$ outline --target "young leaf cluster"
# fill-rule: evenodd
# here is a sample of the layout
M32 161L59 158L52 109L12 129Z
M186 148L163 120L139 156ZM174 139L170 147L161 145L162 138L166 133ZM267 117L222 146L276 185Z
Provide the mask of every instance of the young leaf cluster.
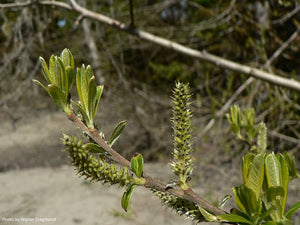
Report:
M72 110L70 103L70 91L74 83L75 79L74 65L74 61L73 57L71 53L68 49L64 49L59 57L52 55L49 60L49 67L44 59L40 56L40 60L42 67L42 73L48 84L46 86L37 80L32 80L36 83L43 87L48 93L55 102L59 108L61 108L68 116Z
M103 85L96 86L95 83L95 77L92 68L88 65L86 68L85 65L82 65L81 68L77 68L76 81L77 91L79 98L80 102L74 102L79 111L82 116L88 127L88 128L93 129L94 127L94 120L97 110L100 99L103 89Z
M173 160L171 164L173 171L179 178L179 183L180 187L184 190L188 189L188 182L193 169L193 161L191 155L193 149L192 148L191 120L192 114L189 107L191 103L190 100L191 95L189 91L189 86L180 82L176 82L172 97L173 109L172 127L174 132L174 137L173 143L174 147L173 156Z
M49 60L49 67L44 59L40 56L40 60L42 67L42 72L47 82L47 86L36 80L33 81L43 87L47 91L58 107L64 111L69 116L73 110L71 103L76 106L82 118L82 119L89 129L94 129L94 120L100 99L103 89L102 85L97 86L95 83L95 77L91 66L82 65L81 68L77 68L77 71L75 75L75 66L73 57L69 49L64 49L59 57L52 55ZM77 92L78 93L79 101L71 101L70 91L76 80Z
M242 110L237 106L236 105L231 107L230 114L226 114L229 123L232 131L236 134L237 138L237 139L241 140L245 142L251 146L251 151L256 152L261 152L266 150L266 133L267 129L264 123L263 122L258 125L255 124L255 112L253 108ZM257 137L257 141L255 143L255 141L256 136Z
M265 125L261 123L255 130L254 128L254 123L245 123L247 128L246 133L251 134L253 132L258 135L257 142L257 146L253 145L250 150L242 159L242 172L243 184L232 189L235 197L235 201L238 209L233 210L232 215L222 215L217 217L222 221L226 221L256 225L263 224L270 225L292 225L291 217L300 207L300 202L296 203L291 209L285 212L289 181L295 178L299 178L300 174L296 168L294 160L288 152L277 154L275 156L274 152L267 152L266 149L267 144L266 135L267 137ZM236 106L231 109L231 116L228 117L234 132L239 136L241 129L237 129L238 120L240 109ZM245 111L249 117L244 120L254 121L253 109ZM255 136L247 135L254 140Z

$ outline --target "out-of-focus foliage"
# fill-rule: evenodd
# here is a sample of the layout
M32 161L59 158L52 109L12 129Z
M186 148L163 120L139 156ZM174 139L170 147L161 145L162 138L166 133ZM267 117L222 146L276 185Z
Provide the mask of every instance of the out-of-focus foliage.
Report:
M139 128L144 129L145 138L137 148L155 148L158 156L165 146L152 146L150 145L171 130L167 128L157 129L163 122L168 123L167 107L162 97L156 97L161 93L165 96L165 89L178 80L189 82L196 96L201 96L201 104L194 104L195 117L200 118L201 128L205 125L247 79L244 75L234 73L143 41L94 21L79 18L77 14L58 8L33 5L27 8L17 8L0 11L0 77L0 105L7 110L15 101L33 99L29 96L38 95L39 89L32 93L26 88L31 85L30 79L40 77L37 59L40 54L48 58L50 53L58 54L63 48L69 48L79 64L91 62L97 81L103 81L108 90L121 86L128 95L127 101L134 106L126 113L136 113ZM290 78L299 79L299 37L294 40L268 67L266 64L271 57L296 30L299 25L300 13L298 1L279 1L269 0L261 1L181 0L148 0L146 1L134 1L135 24L139 28L196 49L208 51L217 55L240 63L267 70ZM255 107L258 120L264 120L274 138L270 143L276 143L272 147L276 149L297 149L300 125L299 120L299 104L298 93L273 86L260 81L253 81L233 102L242 106ZM99 12L128 24L130 23L129 8L128 2L123 0L107 0L101 1L81 0L77 2L91 10ZM142 100L131 100L141 96L155 97L155 100L150 100L146 97ZM89 44L92 38L97 48L93 50ZM17 80L21 85L13 86L11 80ZM136 90L129 94L127 90ZM286 136L293 137L287 141ZM225 138L224 143L230 145ZM162 108L167 112L162 114ZM157 95L151 95L152 91Z

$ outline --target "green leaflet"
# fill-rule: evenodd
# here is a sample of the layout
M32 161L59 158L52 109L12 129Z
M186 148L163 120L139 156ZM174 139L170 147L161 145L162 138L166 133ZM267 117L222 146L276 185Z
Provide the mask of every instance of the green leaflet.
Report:
M198 206L199 208L199 210L204 218L208 221L210 222L214 222L217 221L217 217L212 214L208 212L204 209L202 207Z
M121 205L123 209L127 212L127 211L130 201L133 191L135 187L135 185L129 185L126 190L123 194L121 201Z
M231 107L230 114L226 114L228 120L230 124L232 131L236 134L238 138L241 138L241 125L242 127L241 118L241 114L240 109L237 105Z
M62 61L65 66L71 66L69 67L74 68L74 60L72 55L70 51L70 50L65 48L62 52L60 56L60 57Z
M281 186L281 166L279 161L273 152L272 153L267 155L265 160L265 164L266 176L268 187Z
M41 63L42 67L42 71L43 75L47 82L48 84L49 82L49 84L54 82L51 80L51 76L49 71L48 66L45 60L41 57L39 57L39 59Z
M283 156L287 164L289 171L289 176L291 177L291 181L292 180L296 178L300 178L300 172L297 170L293 156L291 156L289 152L285 152L284 151Z
M227 201L231 199L233 197L230 195L225 195L218 204L218 208L223 208L227 202Z
M283 189L284 193L283 198L281 202L281 216L285 215L284 214L287 198L288 189L289 179L289 173L288 166L283 155L282 154L278 154L277 157L280 163L281 172L280 170L281 178L281 186Z
M101 155L110 155L110 153L109 153L102 148L102 147L97 144L93 143L87 143L82 146L90 151L89 152L93 153L97 153Z
M248 175L250 168L252 162L255 156L254 154L250 153L249 153L244 156L243 155L242 162L242 171L243 183L246 185L248 185Z
M241 117L242 115L242 123L244 123L244 127L247 135L249 139L250 144L254 138L255 138L256 134L254 127L255 119L255 112L253 108L249 108L251 109L245 110L243 111Z
M285 217L288 219L291 219L291 217L294 213L300 209L300 201L296 203L285 213Z
M127 125L127 121L122 121L118 123L115 127L113 131L110 136L109 140L107 142L110 146L114 146L113 145L118 139L123 131Z
M94 129L94 119L96 114L100 99L103 90L103 86L96 86L95 81L95 76L93 75L93 71L90 65L86 67L82 64L81 69L77 68L76 85L79 98L80 102L76 104L75 104L79 110L83 117L84 121L90 129Z
M64 93L56 85L50 84L47 88L49 94L59 108L60 108L68 115L72 112L68 106L68 99L66 98L65 97Z
M141 178L143 171L143 158L141 154L139 153L137 154L136 154L132 157L131 162L131 168L132 170L138 178Z
M32 80L41 86L46 89L48 93L55 102L59 108L61 108L65 113L69 115L71 113L72 109L70 104L69 93L74 83L75 78L74 67L74 62L73 57L71 53L68 49L64 49L60 57L52 55L49 60L49 68L46 62L42 57L39 58L41 63L43 75L47 82L47 86L36 80Z
M244 185L241 185L241 186L233 188L233 193L234 191L236 205L246 214L251 216L256 214L256 213L260 211L261 207L260 199L257 199L256 196L255 192L251 189Z
M264 176L264 159L265 155L266 154L262 153L255 156L252 161L250 168L248 168L248 181L246 185L251 189L253 190L256 196L256 200L257 199L259 198L263 182Z
M224 222L241 223L253 225L253 223L245 218L241 216L233 214L224 214L222 215L218 215L217 217L218 221L223 222Z

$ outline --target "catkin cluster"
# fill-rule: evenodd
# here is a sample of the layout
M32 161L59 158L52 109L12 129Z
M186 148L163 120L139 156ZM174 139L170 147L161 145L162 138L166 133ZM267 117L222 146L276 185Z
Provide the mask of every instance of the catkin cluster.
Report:
M172 103L173 101L173 116L172 120L174 135L174 143L173 160L171 163L172 168L175 174L179 177L182 189L187 189L186 185L193 168L192 163L193 161L191 157L192 148L191 125L191 120L192 114L189 108L190 104L191 104L190 99L191 95L189 92L189 86L183 83L177 82L173 92Z
M108 163L104 160L100 158L95 156L95 154L90 153L89 149L86 145L82 144L82 141L77 141L77 138L75 137L65 135L62 139L65 149L69 153L69 157L72 159L72 163L77 169L79 174L86 177L89 181L102 181L103 183L118 184L121 186L124 186L131 182L132 177L128 171L127 167L119 167L112 163Z
M164 192L159 191L152 189L152 192L161 199L162 203L167 206L175 210L179 215L183 215L187 217L187 218L195 221L200 222L205 220L196 204L187 200L179 198L177 196Z

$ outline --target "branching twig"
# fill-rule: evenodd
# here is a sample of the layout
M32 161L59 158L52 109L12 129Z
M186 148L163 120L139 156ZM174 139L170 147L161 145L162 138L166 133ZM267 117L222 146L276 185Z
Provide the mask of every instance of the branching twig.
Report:
M300 31L300 27L298 28L297 28L295 32L288 38L289 39L285 41L274 53L267 61L265 65L267 66L265 67L269 67L278 56L281 55L284 50L296 39Z
M66 9L73 10L86 17L108 25L112 27L136 36L141 39L175 51L189 56L195 58L203 60L214 64L223 68L229 69L233 71L255 77L255 78L263 80L273 84L288 88L293 90L300 91L300 82L293 79L284 78L278 75L266 72L262 70L237 63L217 56L209 53L204 50L200 51L193 49L172 41L160 37L144 31L139 29L133 29L129 26L126 26L125 24L96 12L91 11L78 5L75 0L70 0L71 5L62 2L54 1L43 1L41 0L37 3L41 5L57 6ZM12 4L0 4L0 8L19 7L23 7L31 5L37 1L32 0L21 4L16 3Z
M164 192L167 192L183 199L193 202L208 211L216 215L227 213L210 203L201 198L194 193L192 189L185 190L185 191L177 189L170 188L166 189L167 185L162 183L156 179L153 178L144 174L144 177L146 181L145 186L147 188L153 189ZM68 119L75 123L79 128L87 134L97 143L104 149L111 154L111 158L122 165L130 168L130 162L109 146L100 136L96 129L91 130L72 112L68 117Z

